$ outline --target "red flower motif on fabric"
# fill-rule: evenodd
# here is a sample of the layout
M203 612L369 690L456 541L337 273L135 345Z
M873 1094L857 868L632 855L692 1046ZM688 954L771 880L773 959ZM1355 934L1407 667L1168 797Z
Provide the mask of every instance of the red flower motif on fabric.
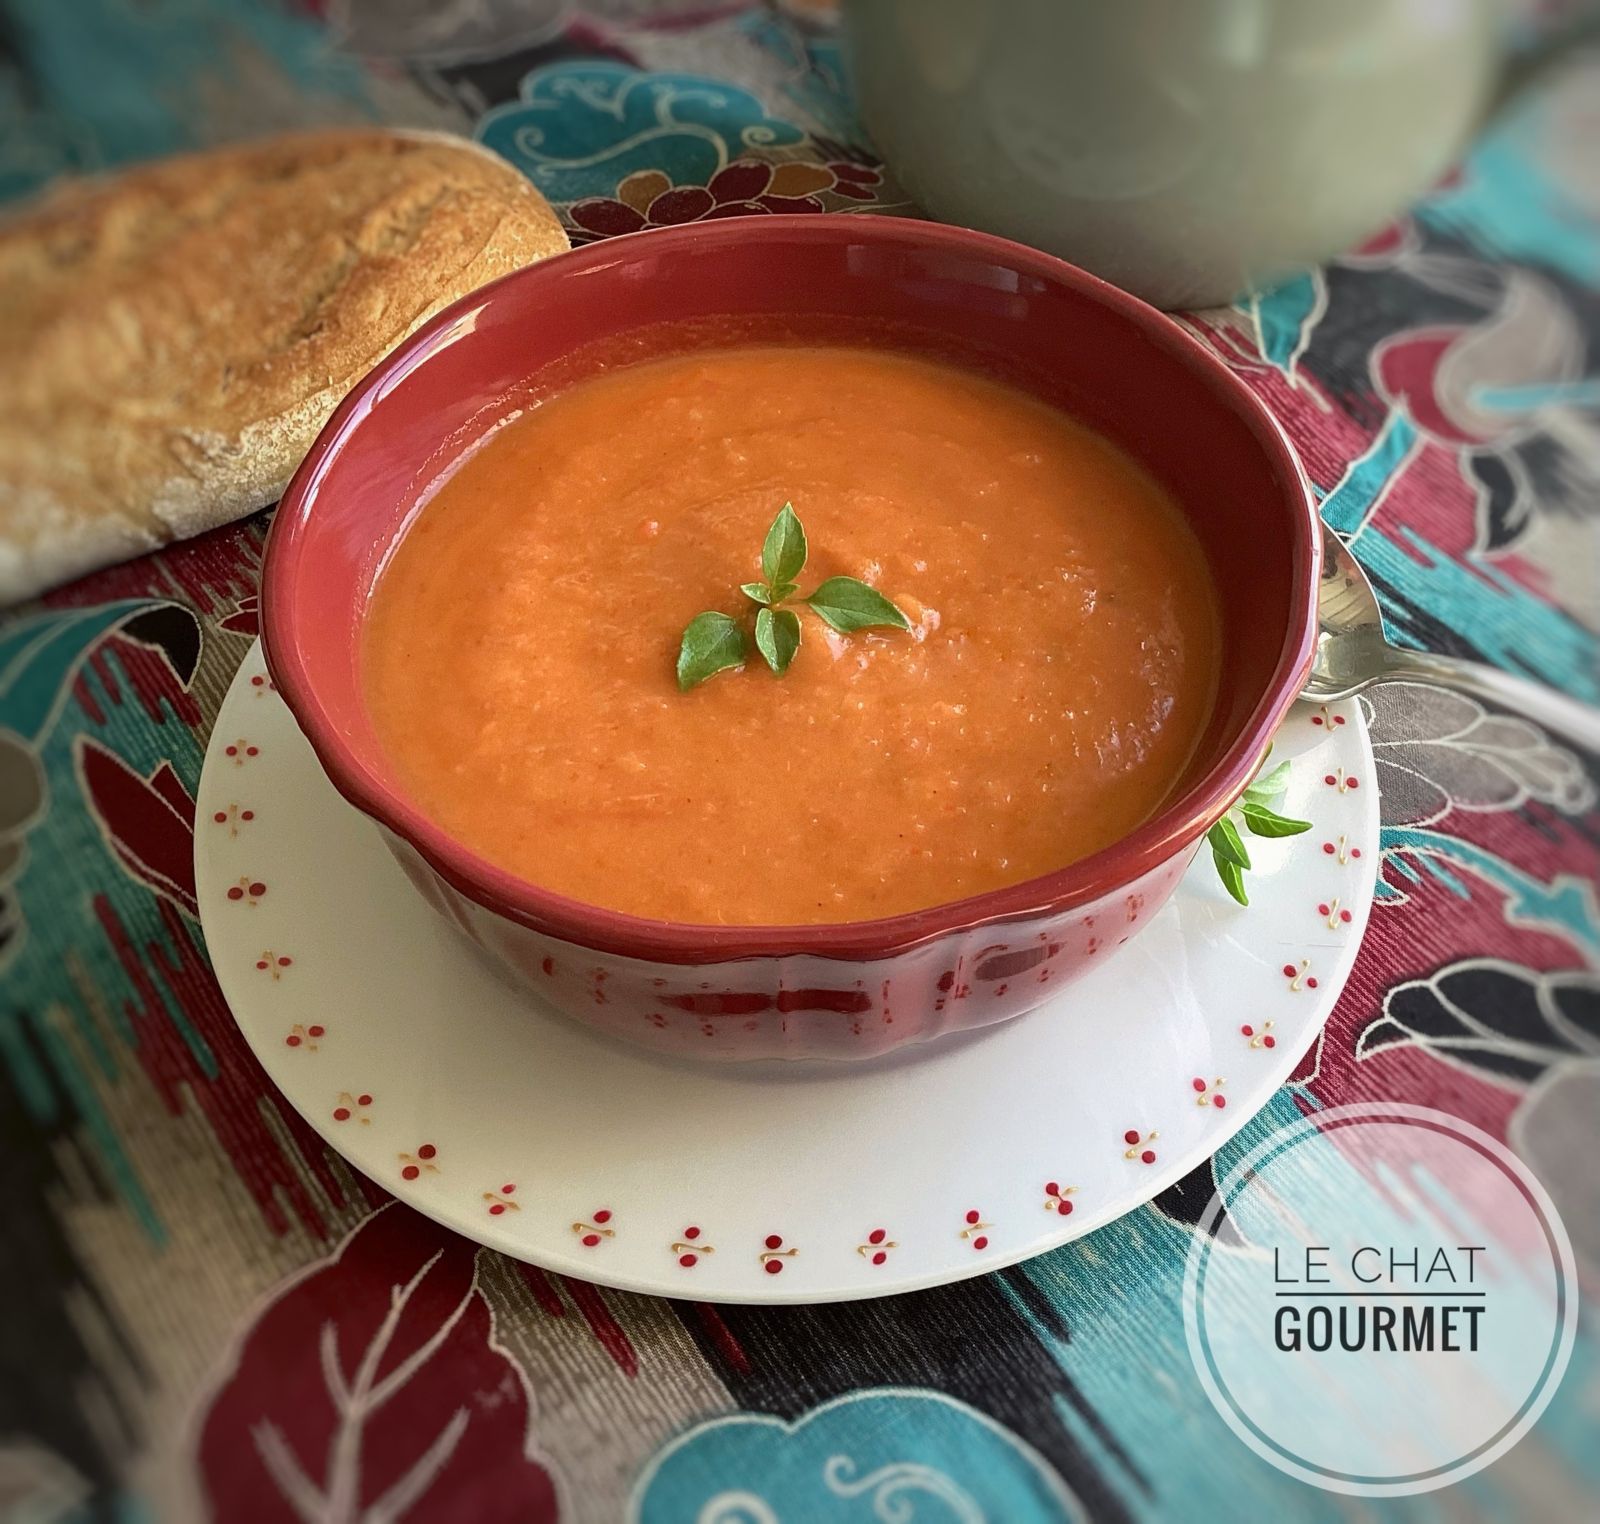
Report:
M254 637L259 634L259 611L257 595L251 594L240 599L235 610L218 621L218 628L230 633Z
M192 916L198 914L193 872L195 803L169 762L163 761L147 776L142 776L121 757L91 737L81 736L75 742L75 757L88 807L109 848L128 875L168 898Z
M347 1518L413 1520L470 1517L478 1524L555 1524L558 1500L549 1472L534 1454L531 1398L522 1371L496 1342L493 1315L476 1275L476 1250L414 1212L391 1205L369 1217L328 1261L289 1283L249 1329L202 1415L196 1463L211 1515L219 1519L288 1520Z
M581 235L598 238L737 215L820 212L837 207L839 201L871 202L882 179L878 169L841 159L821 163L793 161L779 164L741 158L726 165L704 186L675 186L662 170L638 170L619 183L615 197L592 198L575 204L568 214Z

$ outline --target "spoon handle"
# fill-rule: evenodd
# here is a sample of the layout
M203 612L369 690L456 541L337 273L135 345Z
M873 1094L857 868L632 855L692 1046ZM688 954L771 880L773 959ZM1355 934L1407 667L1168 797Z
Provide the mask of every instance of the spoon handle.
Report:
M1600 708L1573 699L1540 684L1507 673L1487 665L1463 659L1389 646L1380 680L1411 679L1461 691L1485 699L1561 735L1590 753L1600 754Z

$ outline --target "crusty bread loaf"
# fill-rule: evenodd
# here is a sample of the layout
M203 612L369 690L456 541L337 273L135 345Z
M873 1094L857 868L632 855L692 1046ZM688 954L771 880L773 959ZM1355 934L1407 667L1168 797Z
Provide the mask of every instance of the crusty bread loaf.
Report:
M20 599L72 576L238 518L275 500L334 407L354 382L432 312L498 275L568 247L559 222L543 198L509 165L471 143L442 135L357 129L296 135L157 163L107 179L64 184L0 226L0 603Z

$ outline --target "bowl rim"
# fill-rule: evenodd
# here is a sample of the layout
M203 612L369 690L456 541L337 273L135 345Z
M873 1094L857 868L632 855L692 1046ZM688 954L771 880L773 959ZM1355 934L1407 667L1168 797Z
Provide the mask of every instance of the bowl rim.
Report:
M875 960L984 925L1057 915L1126 889L1188 849L1225 813L1254 775L1278 726L1302 688L1314 653L1321 543L1319 510L1304 469L1281 425L1252 390L1205 344L1164 312L1062 259L994 235L910 218L824 212L726 219L604 239L516 270L450 304L417 329L351 388L318 436L280 499L264 553L260 595L262 645L272 680L330 780L348 801L412 847L444 882L485 909L557 940L614 955L681 965L804 955L842 960ZM1286 505L1294 520L1290 622L1271 679L1223 755L1191 787L1133 831L1092 855L1032 879L914 911L866 920L781 926L704 924L643 917L590 904L541 887L469 849L368 765L315 693L296 638L295 574L324 469L359 427L373 399L424 362L441 339L514 285L549 280L551 270L588 273L631 263L668 243L683 247L738 246L758 260L769 245L795 241L851 241L977 256L1066 287L1121 314L1149 341L1169 352L1245 425L1295 500ZM336 639L358 639L358 620Z

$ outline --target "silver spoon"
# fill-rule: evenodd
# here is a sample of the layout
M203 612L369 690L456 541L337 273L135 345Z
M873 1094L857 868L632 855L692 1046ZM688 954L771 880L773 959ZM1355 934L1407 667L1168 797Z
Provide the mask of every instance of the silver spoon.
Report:
M1302 697L1316 702L1348 698L1379 682L1405 680L1429 683L1471 694L1518 713L1593 753L1600 753L1600 710L1482 663L1397 647L1384 637L1379 603L1370 581L1342 540L1324 525L1323 532L1324 557L1319 597L1320 629L1311 673Z

